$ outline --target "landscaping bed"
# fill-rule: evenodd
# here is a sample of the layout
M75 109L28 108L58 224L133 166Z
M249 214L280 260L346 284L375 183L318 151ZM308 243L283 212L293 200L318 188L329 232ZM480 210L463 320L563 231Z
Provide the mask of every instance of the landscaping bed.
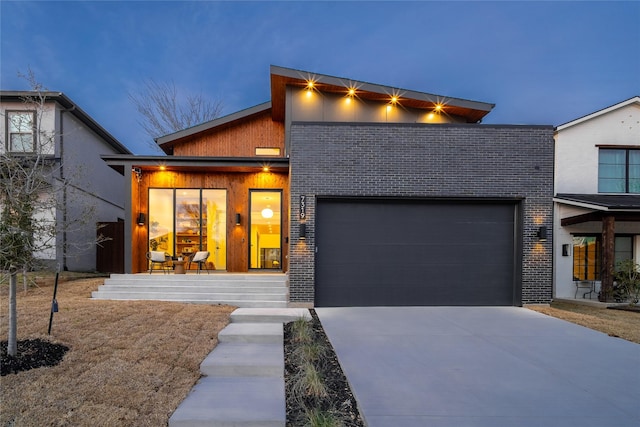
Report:
M312 320L308 321L302 319L286 324L284 328L285 374L287 427L307 426L316 427L331 427L335 426L354 427L365 427L359 412L357 403L333 349L314 310L310 310L312 315Z

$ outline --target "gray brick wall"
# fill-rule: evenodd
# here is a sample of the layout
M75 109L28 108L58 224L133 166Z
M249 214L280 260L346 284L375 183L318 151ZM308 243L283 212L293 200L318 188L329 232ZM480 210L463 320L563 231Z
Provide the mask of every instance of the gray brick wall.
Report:
M314 296L314 230L316 196L391 197L521 198L522 303L543 303L551 301L552 291L553 134L552 126L535 126L443 124L437 125L386 124L292 123L290 137L291 199L290 302L295 303L312 303ZM298 240L300 219L297 211L300 194L307 196L306 220L308 236L304 242ZM547 242L539 242L535 233L541 225L547 226L549 235Z

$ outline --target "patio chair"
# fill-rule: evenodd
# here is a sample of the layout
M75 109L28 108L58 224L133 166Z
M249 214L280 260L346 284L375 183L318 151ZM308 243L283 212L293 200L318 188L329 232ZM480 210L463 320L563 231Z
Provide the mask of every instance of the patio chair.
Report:
M583 293L582 297L584 300L587 294L589 295L589 299L591 299L592 295L595 291L595 281L589 280L574 280L574 283L576 287L574 298L575 299L577 298L578 292L581 289L588 289L588 291Z
M170 272L171 268L170 261L171 259L169 255L164 252L160 251L151 251L147 253L147 258L150 262L149 274L153 272L154 265L159 264L164 273L167 274Z
M202 267L203 263L206 270L207 270L207 274L209 274L209 270L207 266L207 260L210 255L211 254L207 251L197 251L193 256L189 262L188 270L189 268L190 270L191 263L197 263L198 265L198 269L197 274L200 274L201 268L202 270Z

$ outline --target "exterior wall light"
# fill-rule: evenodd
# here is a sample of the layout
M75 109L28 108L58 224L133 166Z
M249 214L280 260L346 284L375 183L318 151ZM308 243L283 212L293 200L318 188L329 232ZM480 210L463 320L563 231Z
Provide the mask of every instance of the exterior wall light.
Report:
M144 226L146 223L146 216L144 213L140 212L137 217L137 224L140 226Z
M235 224L237 225L241 225L241 215L240 213L236 213L235 218Z
M299 239L302 240L306 240L306 223L301 223L299 229Z
M547 227L545 226L540 226L538 230L537 235L539 241L547 241Z

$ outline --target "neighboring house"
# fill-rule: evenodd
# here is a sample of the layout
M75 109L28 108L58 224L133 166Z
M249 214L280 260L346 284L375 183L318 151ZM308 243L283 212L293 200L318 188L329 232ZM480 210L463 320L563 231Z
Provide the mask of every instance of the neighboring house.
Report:
M479 125L492 108L491 104L412 91L302 71L271 66L271 101L156 140L168 156L102 156L108 164L122 173L130 184L127 199L125 241L125 271L133 273L148 270L146 251L161 250L175 256L187 256L197 250L211 251L210 267L231 272L287 272L289 277L290 306L381 305L516 305L549 302L552 296L552 233L544 233L552 226L553 168L553 126Z
M75 271L96 271L96 249L97 223L124 221L124 207L125 187L123 177L105 164L101 159L101 155L130 154L132 153L111 135L69 98L60 92L44 92L44 103L39 106L24 100L38 96L37 92L23 91L0 91L0 105L2 117L0 124L0 134L3 139L0 150L22 155L32 155L36 152L44 154L53 160L55 180L70 182L59 196L58 209L49 215L56 221L60 231L57 235L55 245L48 251L34 255L53 268ZM86 207L90 207L90 215L81 219L81 223L75 221L80 213L86 213ZM44 146L46 140L50 140L51 144Z
M603 283L613 284L612 272L617 262L626 259L640 260L640 97L637 96L612 106L558 126L556 130L555 166L554 263L554 298L597 298Z

